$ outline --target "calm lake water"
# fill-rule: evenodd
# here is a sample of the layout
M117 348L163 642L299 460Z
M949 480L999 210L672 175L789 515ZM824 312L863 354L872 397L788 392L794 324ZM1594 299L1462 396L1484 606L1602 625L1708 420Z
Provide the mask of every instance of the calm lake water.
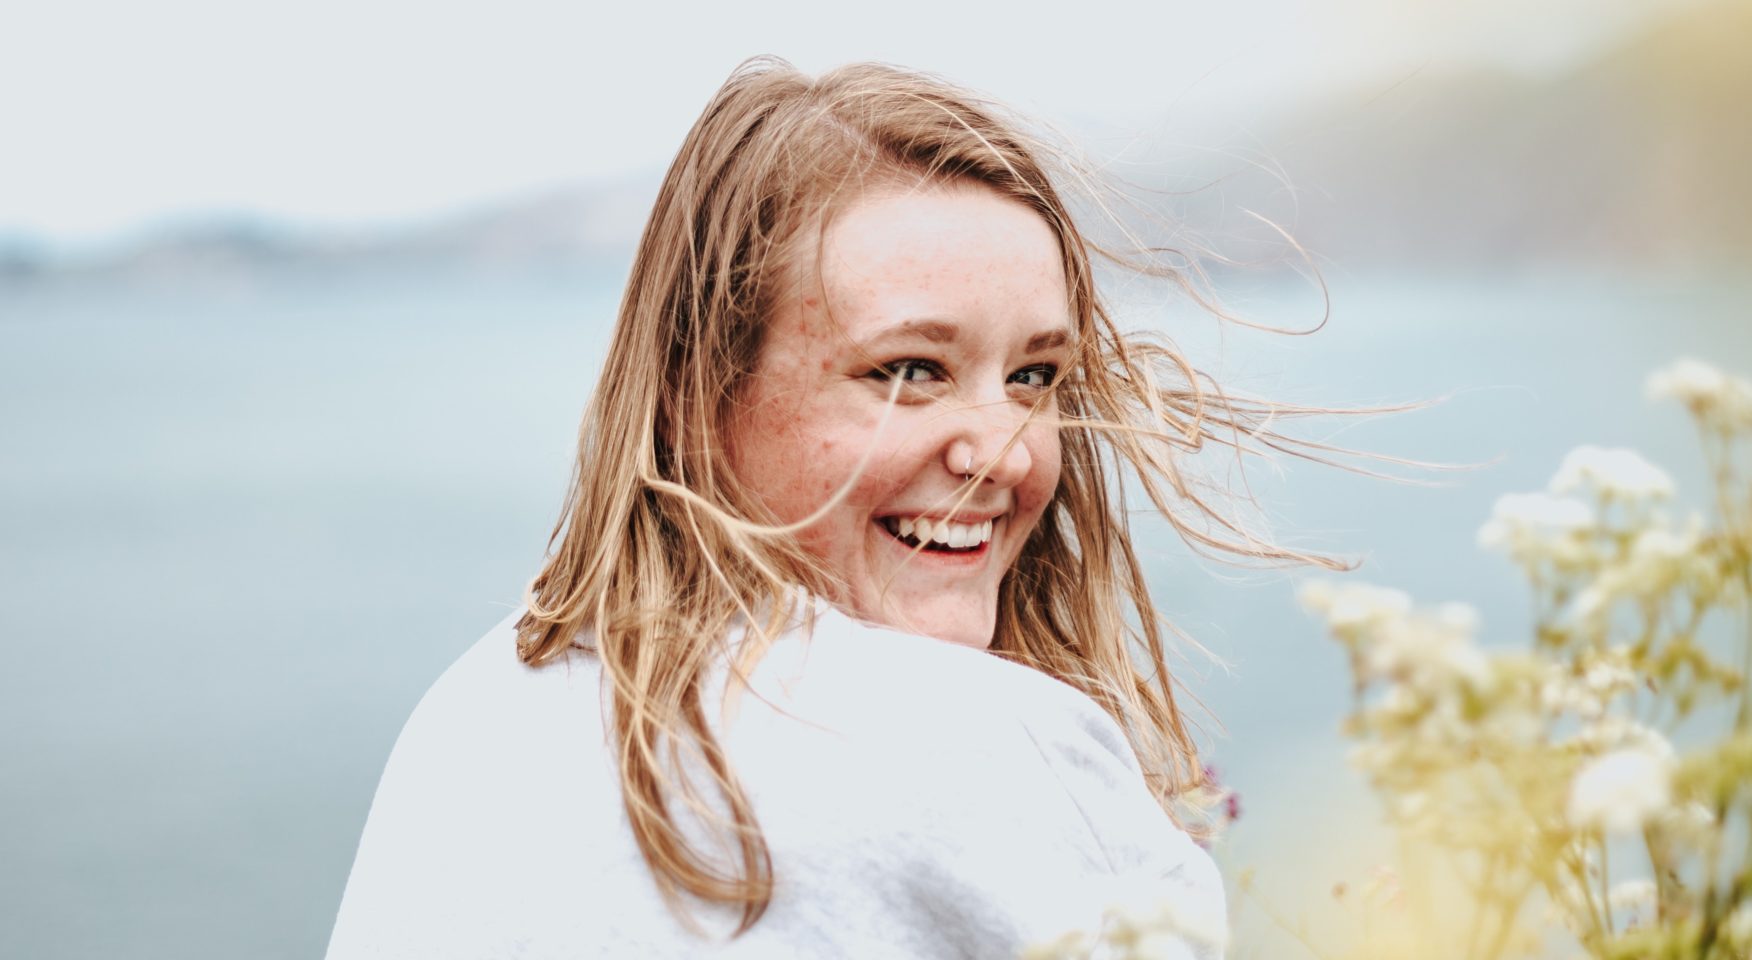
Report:
M247 283L118 287L59 285L0 292L0 807L0 955L11 957L307 958L321 954L377 776L401 723L432 678L514 604L538 561L565 487L578 412L597 376L619 277L510 274L287 276ZM1256 466L1248 475L1274 529L1296 545L1365 560L1358 577L1407 589L1423 601L1466 600L1479 606L1492 643L1524 637L1526 594L1507 564L1474 548L1473 535L1499 493L1541 488L1567 449L1581 443L1634 446L1672 470L1686 504L1702 504L1703 473L1683 414L1642 400L1642 379L1652 367L1687 353L1752 374L1752 277L1639 281L1604 273L1531 276L1332 275L1332 322L1312 338L1227 333L1183 306L1159 314L1200 366L1220 372L1231 389L1310 402L1369 404L1448 397L1430 410L1309 426L1307 435L1411 458L1482 465L1475 470L1419 475L1442 486L1386 483L1306 465ZM1180 626L1231 664L1226 671L1190 654L1180 674L1209 710L1213 762L1242 790L1246 816L1219 852L1228 869L1258 866L1261 886L1292 909L1377 855L1370 799L1346 767L1335 727L1348 695L1342 658L1291 599L1296 575L1199 565L1147 520L1141 527L1161 600ZM1235 284L1233 307L1262 322L1304 326L1319 308L1303 287ZM1220 454L1201 469L1220 477Z

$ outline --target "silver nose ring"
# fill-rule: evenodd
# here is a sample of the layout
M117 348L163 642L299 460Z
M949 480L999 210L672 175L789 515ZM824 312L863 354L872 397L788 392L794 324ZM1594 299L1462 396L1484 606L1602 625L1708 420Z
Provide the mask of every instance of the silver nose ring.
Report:
M969 454L967 460L964 470L964 475L970 479L973 477L972 456L973 455Z

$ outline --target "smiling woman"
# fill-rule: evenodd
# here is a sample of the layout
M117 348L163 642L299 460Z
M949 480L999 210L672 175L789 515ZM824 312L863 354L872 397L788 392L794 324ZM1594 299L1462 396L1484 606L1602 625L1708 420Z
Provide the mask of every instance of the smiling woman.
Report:
M1069 303L1057 240L1037 214L985 187L955 183L891 188L868 196L842 213L824 232L816 270L776 305L765 330L765 343L725 437L734 473L781 523L810 520L796 533L804 548L833 572L834 601L859 618L982 648L992 641L999 588L1058 487L1060 456L1052 380L1071 357Z
M432 688L401 735L378 790L330 944L330 957L825 956L1000 957L1101 921L1103 906L1147 897L1186 917L1166 955L1214 957L1222 953L1223 892L1210 858L1193 843L1200 769L1166 665L1162 630L1131 544L1117 465L1130 465L1144 493L1194 547L1282 560L1322 561L1252 540L1205 505L1181 477L1180 453L1251 431L1282 408L1220 402L1173 351L1120 333L1095 293L1089 249L1043 163L1054 156L993 107L936 79L885 66L855 65L812 80L773 60L741 67L706 108L668 172L638 250L601 381L585 416L570 502L523 611L489 634Z

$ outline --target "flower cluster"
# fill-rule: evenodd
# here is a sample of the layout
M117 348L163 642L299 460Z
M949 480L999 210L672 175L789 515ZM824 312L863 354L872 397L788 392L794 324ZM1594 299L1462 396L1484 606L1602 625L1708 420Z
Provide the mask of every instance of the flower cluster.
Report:
M1181 902L1152 895L1147 884L1106 909L1098 932L1073 930L1052 941L1032 946L1022 954L1022 960L1186 960L1196 949L1197 955L1221 955L1228 938L1226 919L1209 904Z
M1298 597L1348 653L1355 701L1342 729L1354 744L1350 758L1383 801L1389 820L1413 847L1443 853L1470 913L1461 937L1427 915L1416 923L1404 903L1435 900L1400 871L1382 870L1354 897L1345 883L1333 888L1340 903L1395 917L1345 953L1318 948L1299 930L1290 930L1321 957L1371 960L1377 957L1492 958L1539 955L1552 947L1546 929L1567 930L1582 953L1602 959L1747 960L1752 956L1752 629L1752 481L1740 464L1752 442L1752 384L1693 360L1680 360L1650 376L1648 395L1682 402L1698 429L1715 488L1713 517L1669 514L1676 486L1668 473L1632 450L1583 446L1566 456L1544 491L1501 496L1478 535L1480 546L1506 554L1532 584L1536 618L1532 645L1481 647L1478 614L1461 603L1422 608L1402 591L1356 582L1310 581ZM1055 958L1176 956L1175 939L1212 934L1171 908L1114 912L1100 935L1075 934L1028 955ZM1710 634L1713 613L1740 620L1739 636Z
M1730 434L1752 430L1752 382L1725 374L1717 368L1693 359L1683 358L1653 373L1646 383L1646 395L1653 400L1673 399L1683 403L1699 425L1707 430Z
M1744 616L1752 586L1752 492L1737 459L1752 436L1752 385L1694 361L1680 361L1650 378L1650 396L1680 399L1698 425L1717 490L1713 523L1695 512L1676 522L1664 507L1676 494L1670 475L1632 450L1582 447L1569 453L1544 491L1503 496L1479 533L1479 543L1517 563L1533 587L1537 620L1531 648L1486 650L1475 643L1477 616L1457 605L1422 610L1403 593L1365 584L1307 583L1299 596L1349 654L1356 700L1343 729L1355 742L1352 759L1384 802L1390 821L1414 842L1445 852L1473 910L1468 937L1425 937L1421 955L1470 958L1536 954L1546 947L1523 907L1537 898L1592 957L1745 958L1752 955L1752 868L1743 840L1752 826L1752 694L1745 680L1752 653ZM1713 612L1741 619L1740 639L1711 635L1705 619ZM1712 722L1719 735L1711 738L1689 720ZM1668 738L1683 727L1687 751ZM1626 864L1626 849L1643 852Z

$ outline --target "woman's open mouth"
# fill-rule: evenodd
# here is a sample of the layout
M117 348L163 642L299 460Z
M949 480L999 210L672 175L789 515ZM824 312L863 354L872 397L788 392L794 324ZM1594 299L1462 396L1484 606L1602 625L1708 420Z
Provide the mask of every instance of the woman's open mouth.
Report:
M898 541L910 548L918 548L922 545L924 551L967 554L980 552L992 538L994 521L989 519L979 523L965 524L942 519L899 517L879 517L877 523Z

